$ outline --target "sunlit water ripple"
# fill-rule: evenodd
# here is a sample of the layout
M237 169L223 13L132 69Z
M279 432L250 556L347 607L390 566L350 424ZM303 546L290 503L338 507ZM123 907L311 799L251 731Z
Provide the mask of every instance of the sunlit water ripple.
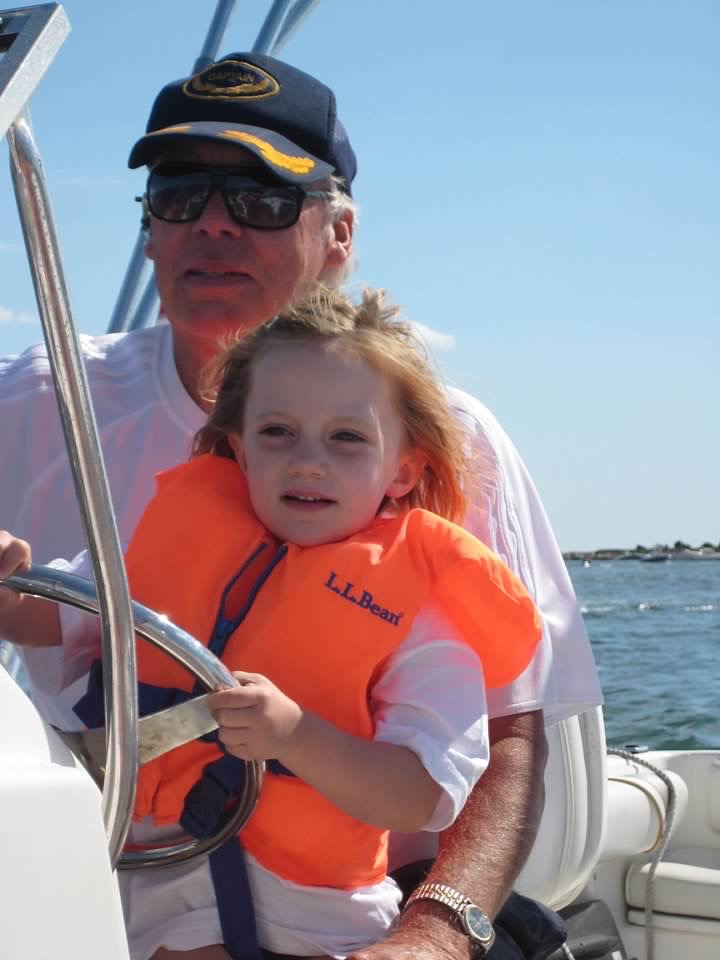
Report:
M567 563L590 636L604 691L607 744L645 743L652 748L696 749L720 747L720 561L673 561L658 563L623 560L610 562L597 561L587 568L580 560Z

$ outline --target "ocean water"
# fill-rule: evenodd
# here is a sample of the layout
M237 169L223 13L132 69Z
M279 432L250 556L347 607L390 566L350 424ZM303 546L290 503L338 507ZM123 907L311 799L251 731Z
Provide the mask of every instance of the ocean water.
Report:
M592 644L604 693L607 742L611 747L640 742L654 749L695 749L720 747L720 560L659 562L622 561L596 561L586 568L581 560L567 563Z

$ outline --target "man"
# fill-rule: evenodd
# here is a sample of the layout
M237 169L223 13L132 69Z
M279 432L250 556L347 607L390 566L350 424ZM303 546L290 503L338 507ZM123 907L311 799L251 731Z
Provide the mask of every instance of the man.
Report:
M156 99L145 134L131 150L130 167L150 167L146 202L149 230L146 252L153 262L166 324L125 335L84 338L84 352L121 538L127 542L153 490L155 473L187 458L192 437L203 421L202 369L224 336L252 330L320 281L334 282L350 264L354 218L350 191L356 168L355 155L337 118L333 93L317 80L272 58L257 54L233 54L193 77L166 86ZM489 923L504 903L533 843L543 805L544 721L558 719L600 702L596 674L565 568L534 488L509 440L485 408L457 390L452 398L477 453L479 484L468 527L495 549L528 585L548 625L539 654L519 681L491 696L492 762L458 821L440 840L440 854L427 880L449 887L478 906L476 930L469 930L445 890L425 885L388 941L361 952L364 958L399 960L410 957L481 957L493 943ZM43 348L0 362L0 450L14 468L0 496L0 526L30 541L37 562L75 554L83 543ZM57 704L75 702L81 690L64 690L66 665L60 651L30 651L26 657L37 700L50 719L67 726L67 715ZM420 846L413 846L397 853L397 864L421 858Z

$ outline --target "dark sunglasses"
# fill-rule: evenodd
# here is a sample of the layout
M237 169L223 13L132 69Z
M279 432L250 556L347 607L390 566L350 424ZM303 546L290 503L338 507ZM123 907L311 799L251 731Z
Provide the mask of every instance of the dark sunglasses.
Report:
M159 165L149 173L146 197L148 209L153 216L166 222L179 223L192 222L200 217L213 193L217 190L222 194L229 216L238 224L260 230L276 230L285 229L297 223L305 198L328 198L331 194L327 191L308 191L297 185L267 182L250 175L247 170L221 170L174 163Z

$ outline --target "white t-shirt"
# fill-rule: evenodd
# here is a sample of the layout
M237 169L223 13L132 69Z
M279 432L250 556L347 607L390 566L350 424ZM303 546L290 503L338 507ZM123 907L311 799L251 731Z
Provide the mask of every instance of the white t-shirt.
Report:
M490 717L543 709L548 724L601 703L599 684L588 641L564 563L537 494L519 456L492 414L475 399L453 388L449 398L467 430L482 479L466 526L504 560L526 585L544 617L544 638L529 668L512 684L489 693ZM184 390L174 365L170 326L162 325L130 333L81 338L121 541L127 542L154 490L154 474L188 459L192 438L205 417ZM0 359L0 446L6 466L0 491L0 526L30 541L36 563L74 555L85 546L44 347L36 347L15 358ZM73 716L70 709L84 691L84 680L57 695L65 670L61 649L24 651L36 703L50 721L68 729ZM401 863L408 860L408 843L417 842L418 856L427 856L427 845L405 836ZM403 658L408 651L401 647L394 657Z

